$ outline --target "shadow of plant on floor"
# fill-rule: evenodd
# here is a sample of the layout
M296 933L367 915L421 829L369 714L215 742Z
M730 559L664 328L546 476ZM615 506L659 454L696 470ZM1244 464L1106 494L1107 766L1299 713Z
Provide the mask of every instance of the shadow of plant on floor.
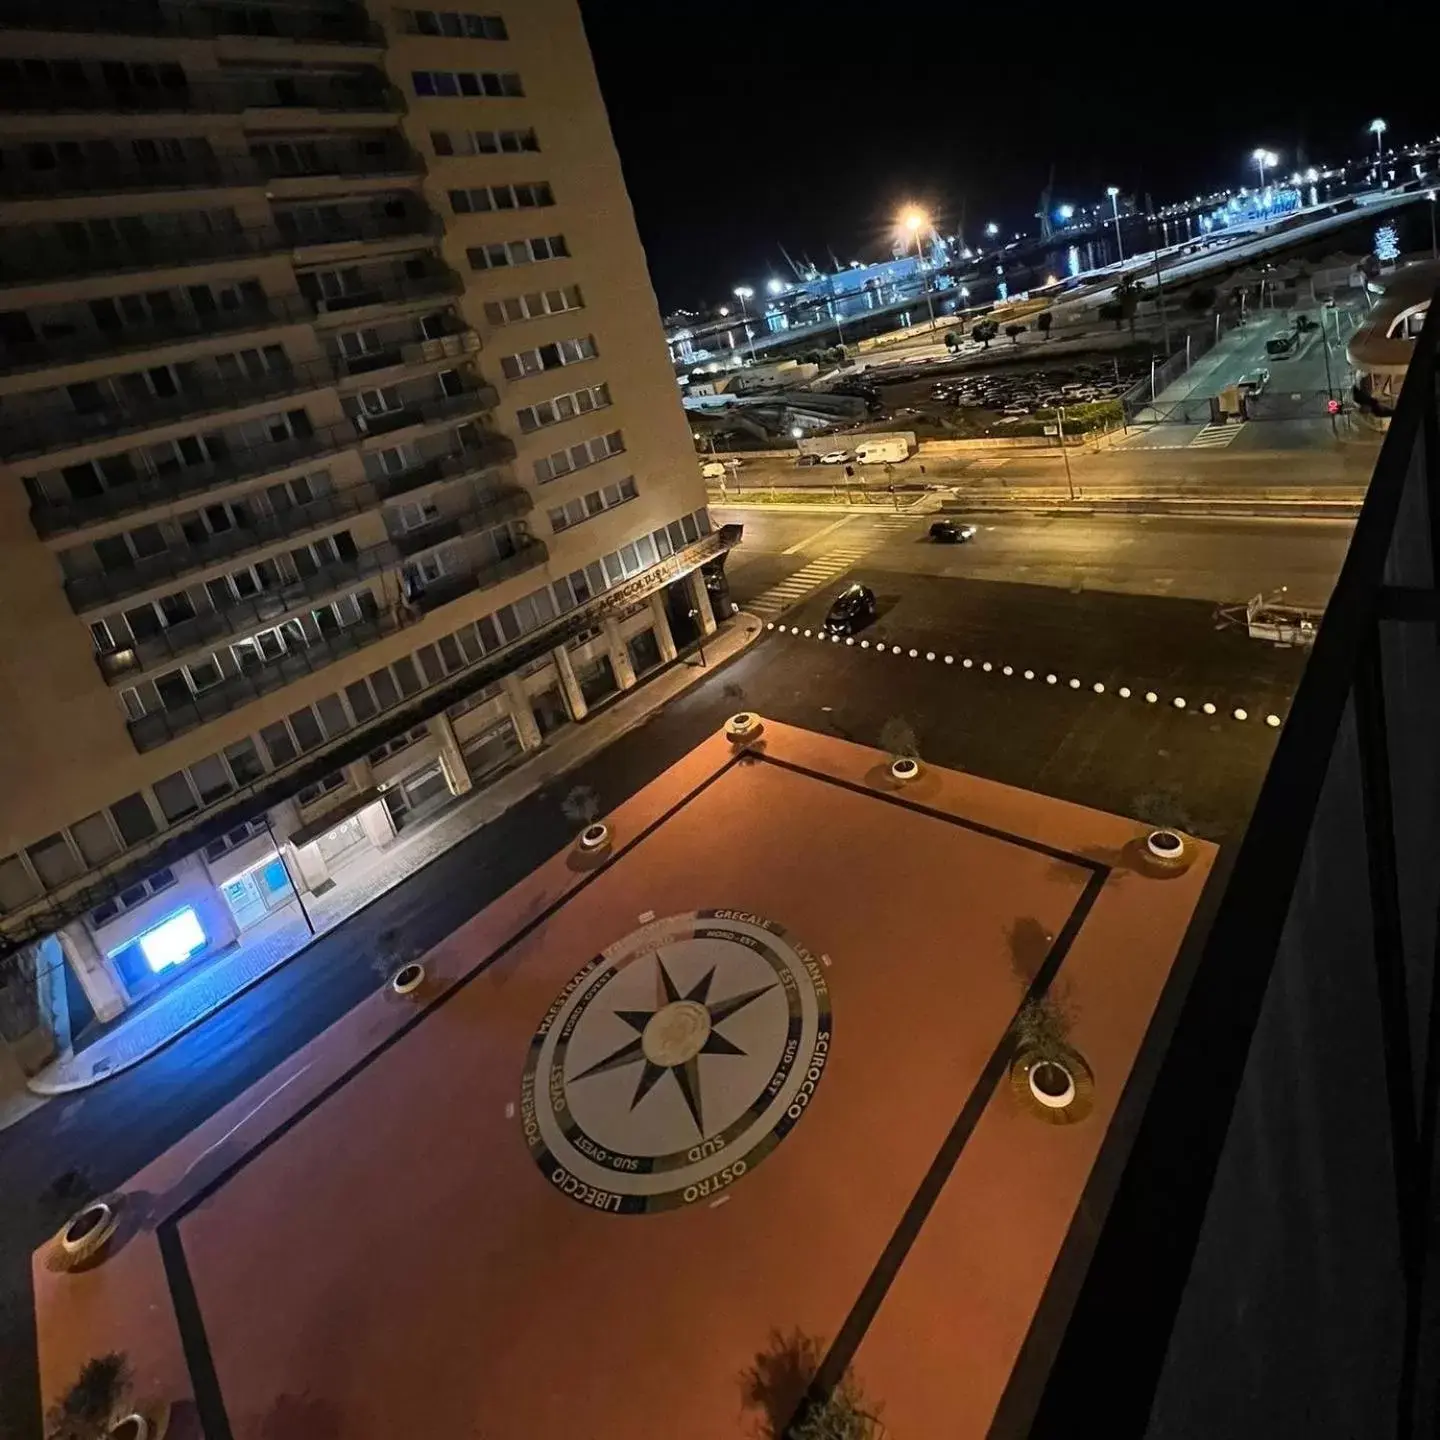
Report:
M1050 951L1053 938L1040 922L1032 917L1018 917L1006 932L1013 973L1027 990L1037 977Z
M259 1431L260 1440L340 1440L342 1429L339 1412L329 1402L302 1395L281 1394L263 1419Z
M858 1382L849 1368L824 1401L811 1404L799 1413L809 1388L825 1356L826 1344L796 1328L788 1334L772 1329L766 1349L757 1354L754 1365L741 1374L740 1381L744 1409L759 1412L752 1433L760 1440L882 1440L884 1430L878 1419L878 1407L866 1405Z

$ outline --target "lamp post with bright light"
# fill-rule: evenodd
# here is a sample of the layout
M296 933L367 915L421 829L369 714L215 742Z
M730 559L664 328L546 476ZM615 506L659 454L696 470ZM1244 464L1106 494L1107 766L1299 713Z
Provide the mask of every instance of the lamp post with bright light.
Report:
M753 298L754 292L752 288L745 286L738 286L732 291L736 298L740 300L742 313L742 327L746 337L750 344L750 357L752 361L754 357L753 346L753 336L748 323L748 312L746 306L748 299Z
M1388 128L1387 123L1384 119L1376 117L1369 125L1369 131L1376 137L1377 151L1377 161L1383 166L1384 153L1383 144L1383 136Z
M1257 148L1251 155L1258 168L1259 174L1259 190L1263 193L1265 186L1265 173L1267 166L1272 167L1278 163L1278 155L1263 148Z
M933 228L929 216L919 209L911 208L904 213L901 218L902 229L908 232L913 239L929 314L929 328L933 332L935 328L935 315L933 305L933 298L925 265L921 236L922 232Z
M1117 240L1117 246L1120 262L1123 263L1125 258L1118 212L1118 187L1111 186L1107 188L1107 194L1112 202L1112 214Z

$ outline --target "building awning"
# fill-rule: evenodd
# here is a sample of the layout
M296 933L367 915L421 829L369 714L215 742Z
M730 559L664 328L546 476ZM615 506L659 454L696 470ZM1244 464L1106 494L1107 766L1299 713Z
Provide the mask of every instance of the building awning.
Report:
M298 848L315 841L382 798L382 792L380 786L371 786L341 801L319 817L303 826L289 838L289 843Z

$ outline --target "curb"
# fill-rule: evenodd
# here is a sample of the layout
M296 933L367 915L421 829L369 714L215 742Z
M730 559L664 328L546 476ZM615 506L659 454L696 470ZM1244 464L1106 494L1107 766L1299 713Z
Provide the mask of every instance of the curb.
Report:
M392 886L370 897L359 907L327 929L311 936L304 944L156 1042L153 1046L100 1074L59 1084L38 1084L44 1072L27 1080L26 1090L38 1098L37 1105L14 1117L14 1124L47 1099L91 1089L136 1067L201 1025L271 977L318 943L357 919L396 887ZM454 842L459 844L643 724L699 682L745 652L765 633L765 624L760 618L741 609L730 617L741 630L742 638L734 651L697 672L692 682L657 704L637 714L592 751L580 755L564 767L536 779L535 783L521 792ZM436 852L395 884L403 884L421 875L427 868L454 848L454 844ZM678 657L668 668L685 662ZM542 750L532 758L540 759L546 752Z

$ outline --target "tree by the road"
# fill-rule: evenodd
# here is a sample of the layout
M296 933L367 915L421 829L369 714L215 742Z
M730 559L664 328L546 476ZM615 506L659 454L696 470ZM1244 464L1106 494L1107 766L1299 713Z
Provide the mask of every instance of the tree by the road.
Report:
M991 320L976 322L972 329L972 338L980 342L984 348L988 350L989 344L999 334L999 326L998 322Z
M959 349L963 340L964 332L963 327L957 327L947 332L945 336L945 343L948 349L953 352Z
M1010 338L1013 344L1018 344L1018 340L1021 334L1024 333L1027 327L1023 324L1019 323L1010 323L1005 328L1005 332Z
M1046 311L1041 313L1036 320L1036 327L1047 341L1050 337L1050 333L1053 322L1053 312Z

